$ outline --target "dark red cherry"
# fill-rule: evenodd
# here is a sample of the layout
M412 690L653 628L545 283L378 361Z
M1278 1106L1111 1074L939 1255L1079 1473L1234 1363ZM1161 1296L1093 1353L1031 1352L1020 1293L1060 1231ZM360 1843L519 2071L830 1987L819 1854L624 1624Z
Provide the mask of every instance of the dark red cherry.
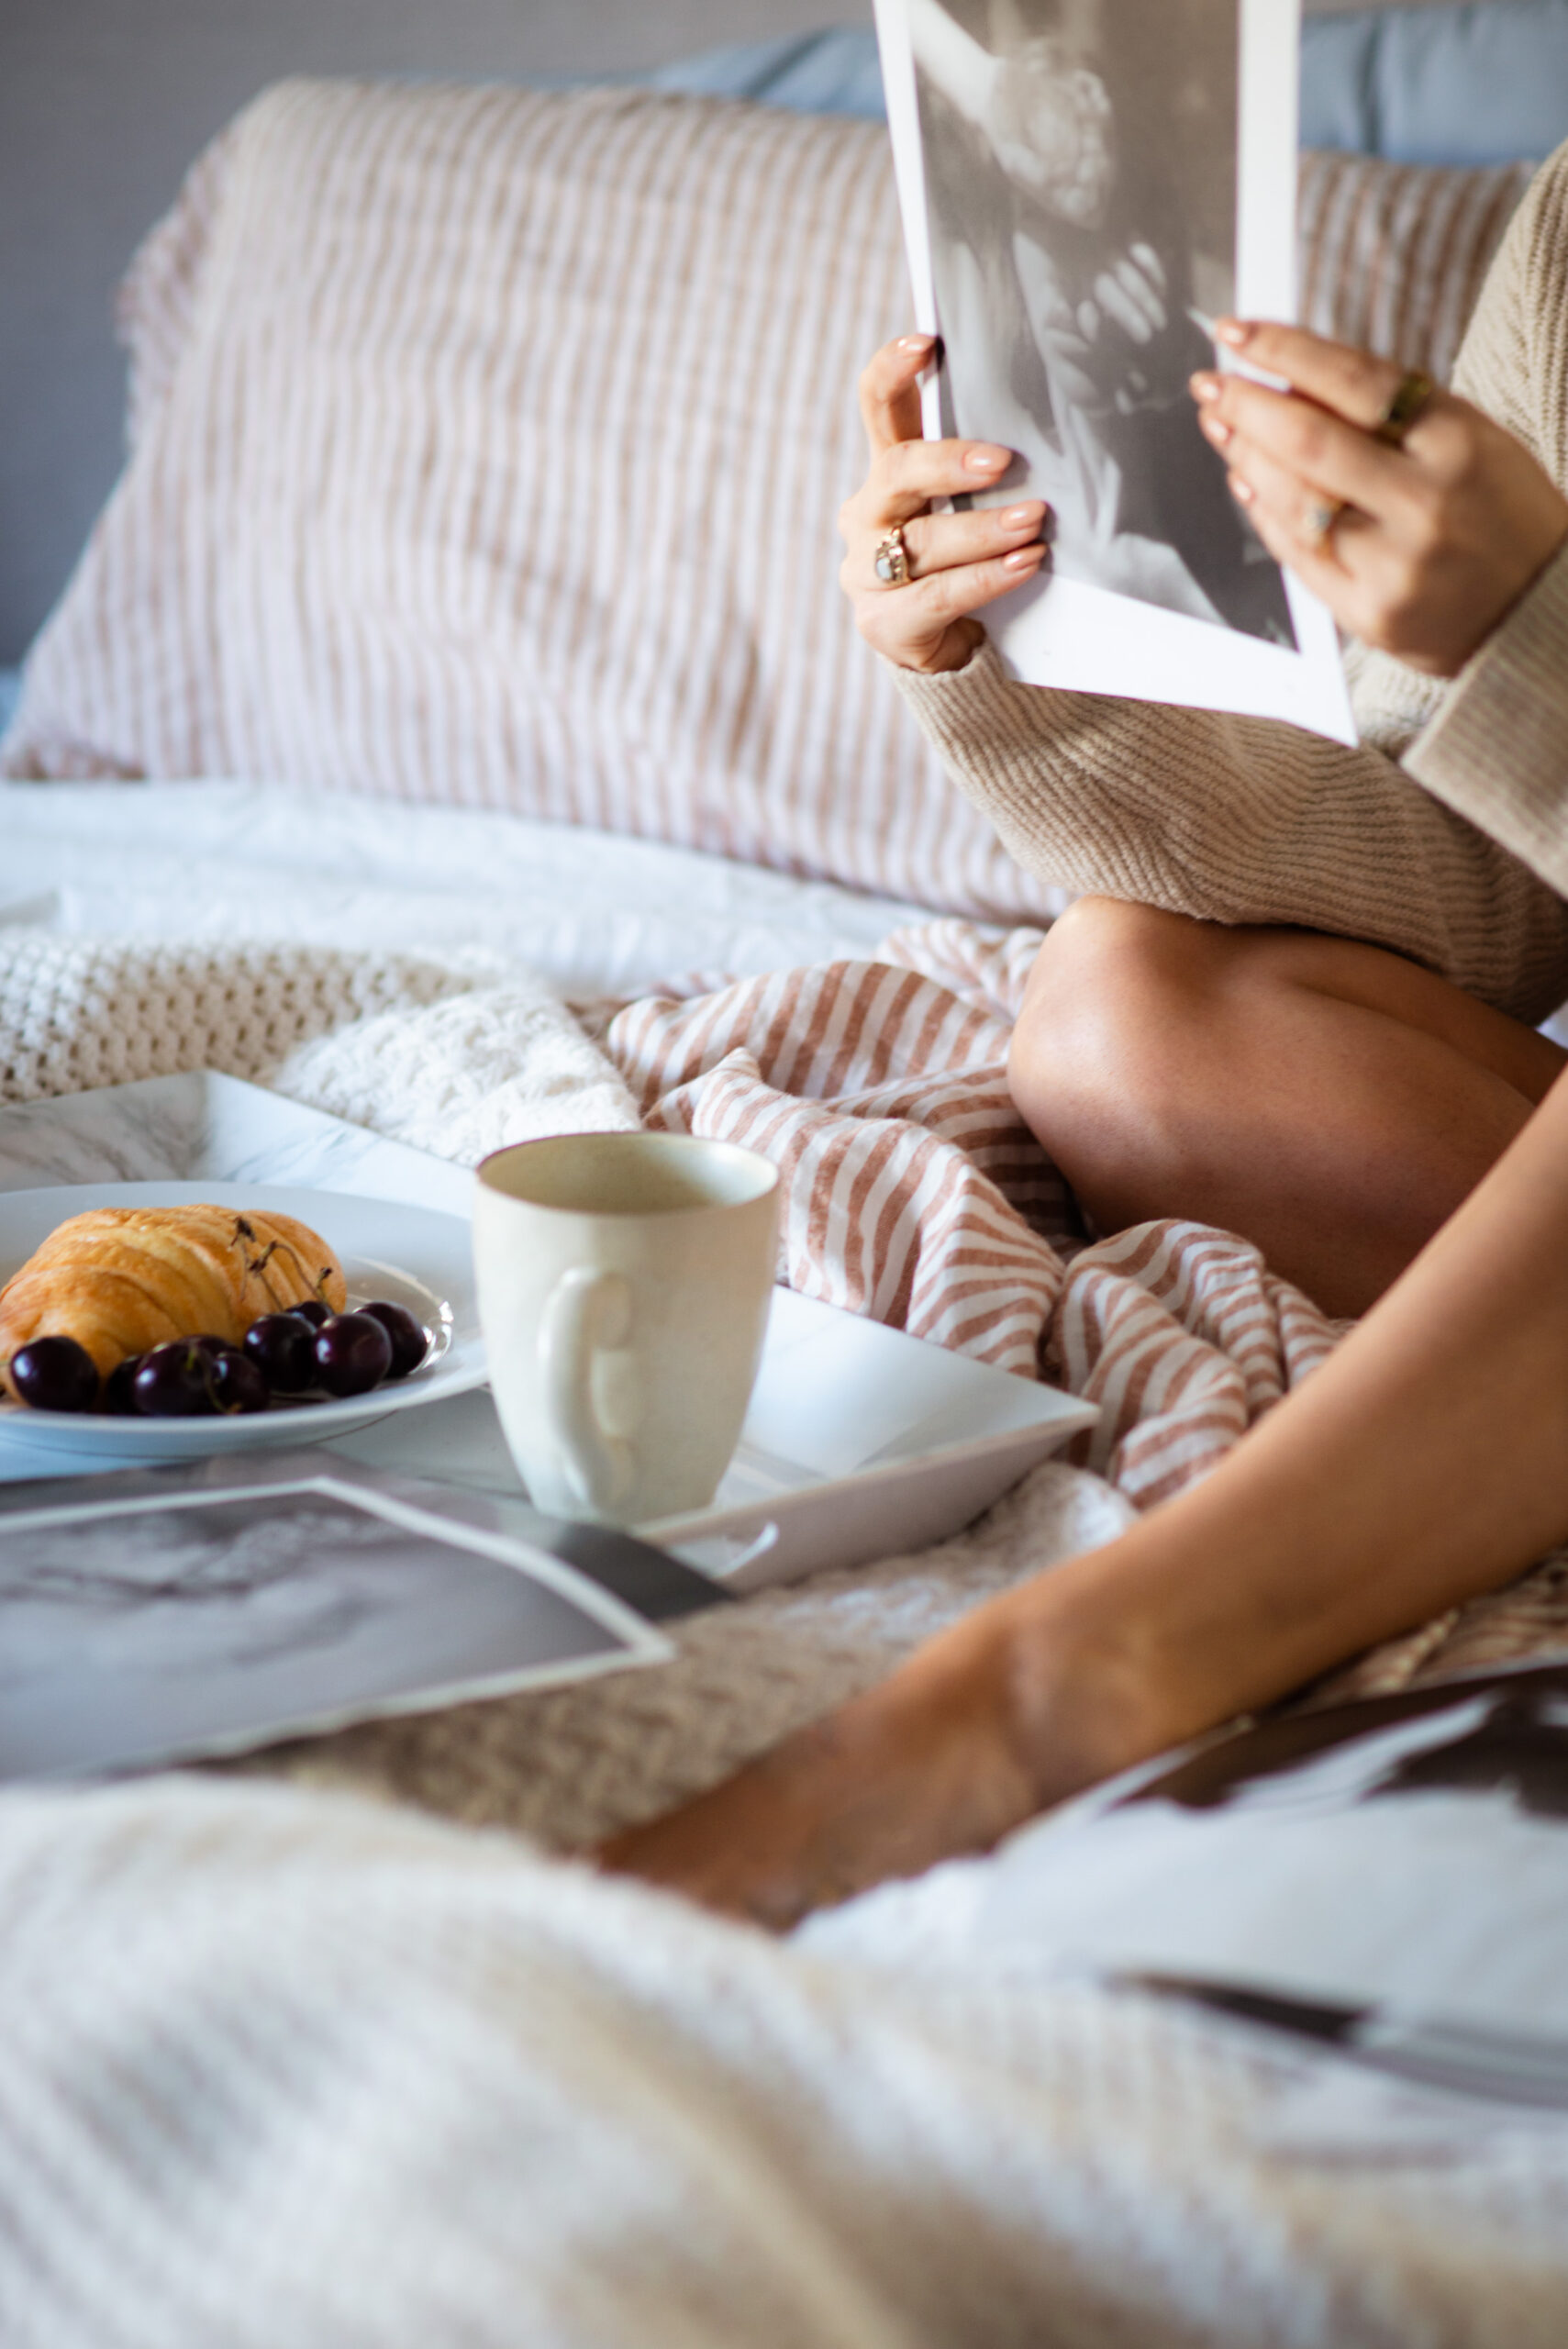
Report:
M369 1392L389 1375L393 1357L392 1341L381 1321L365 1312L352 1311L328 1319L316 1334L315 1350L317 1379L329 1394L343 1398Z
M262 1316L250 1325L243 1338L243 1351L274 1394L288 1395L299 1394L316 1384L315 1330L306 1317L295 1310Z
M392 1363L388 1375L395 1380L406 1377L423 1362L429 1349L429 1341L427 1331L405 1308L389 1301L374 1301L358 1309L381 1322L392 1343Z
M19 1398L32 1408L59 1412L90 1412L96 1408L99 1391L98 1373L91 1356L78 1341L64 1335L44 1335L31 1341L10 1357L9 1375Z
M311 1298L291 1307L289 1310L305 1318L314 1329L319 1330L332 1315L332 1308L319 1298Z
M139 1354L123 1358L109 1375L104 1385L100 1408L106 1415L129 1416L136 1410L133 1389L134 1378L142 1359Z
M209 1355L209 1388L216 1409L224 1417L267 1410L271 1399L269 1386L259 1365L238 1348L229 1345Z
M200 1341L179 1338L153 1348L142 1357L132 1382L133 1406L139 1414L158 1419L209 1415L217 1408L211 1389L212 1359Z

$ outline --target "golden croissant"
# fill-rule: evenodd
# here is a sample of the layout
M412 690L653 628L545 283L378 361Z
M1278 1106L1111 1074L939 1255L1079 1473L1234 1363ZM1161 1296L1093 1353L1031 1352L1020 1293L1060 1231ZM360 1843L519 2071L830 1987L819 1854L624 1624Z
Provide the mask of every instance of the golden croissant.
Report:
M336 1313L347 1304L343 1271L331 1248L306 1224L287 1216L194 1204L162 1208L105 1208L83 1213L62 1223L0 1291L0 1392L14 1397L6 1367L17 1350L40 1335L69 1335L84 1348L104 1377L122 1360L172 1338L209 1334L237 1343L254 1319L317 1297Z

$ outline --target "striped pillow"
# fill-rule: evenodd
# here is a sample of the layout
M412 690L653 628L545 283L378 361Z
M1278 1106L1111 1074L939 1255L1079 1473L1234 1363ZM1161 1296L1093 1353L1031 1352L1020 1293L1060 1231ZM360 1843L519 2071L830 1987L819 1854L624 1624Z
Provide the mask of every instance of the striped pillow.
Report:
M571 93L295 81L262 95L196 168L173 215L149 239L125 289L135 441L131 462L32 658L5 764L16 775L240 776L514 811L657 838L985 917L1029 917L1055 900L1018 869L938 765L882 667L859 641L837 584L836 508L864 471L853 389L860 366L909 316L896 208L882 126L619 89Z
M1462 169L1410 166L1346 153L1318 152L1303 156L1299 185L1301 317L1315 329L1448 380L1491 260L1537 167L1529 163Z
M617 89L568 95L295 81L265 93L206 153L131 269L122 310L131 357L132 459L31 659L1 766L12 775L242 776L513 811L666 840L987 918L1036 918L1059 898L1021 872L942 773L883 669L859 643L836 583L835 509L864 469L852 390L860 365L909 312L884 130L878 125ZM1305 287L1311 321L1443 371L1525 173L1426 171L1322 155L1304 164Z

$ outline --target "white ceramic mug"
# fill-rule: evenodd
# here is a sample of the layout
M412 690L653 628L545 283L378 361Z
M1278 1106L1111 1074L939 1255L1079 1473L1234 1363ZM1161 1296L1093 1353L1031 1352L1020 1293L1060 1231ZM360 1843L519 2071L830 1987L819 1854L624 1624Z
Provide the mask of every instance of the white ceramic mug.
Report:
M473 1231L477 1296L494 1395L508 1448L536 1505L549 1513L629 1525L703 1508L711 1500L736 1446L762 1353L774 1270L778 1172L766 1159L733 1144L640 1132L561 1136L520 1144L491 1154L479 1165Z

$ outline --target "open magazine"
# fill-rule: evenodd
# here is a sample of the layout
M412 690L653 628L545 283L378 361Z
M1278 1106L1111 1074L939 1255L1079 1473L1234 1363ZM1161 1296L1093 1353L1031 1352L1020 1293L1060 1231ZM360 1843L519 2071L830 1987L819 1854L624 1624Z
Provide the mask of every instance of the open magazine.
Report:
M1414 2084L1568 2115L1568 1661L1559 1659L1271 1720L1095 1791L1013 1838L992 1867L971 1925L977 1944L1184 1998Z
M1276 717L1349 742L1356 740L1332 617L1265 549L1228 490L1224 462L1203 437L1187 384L1193 370L1226 361L1210 326L1224 312L1294 317L1298 0L876 0L891 135L918 325L942 337L942 359L926 384L926 433L990 440L1018 452L1002 484L973 503L1044 496L1053 510L1052 557L1045 572L985 613L992 638L1014 675L1034 684Z

